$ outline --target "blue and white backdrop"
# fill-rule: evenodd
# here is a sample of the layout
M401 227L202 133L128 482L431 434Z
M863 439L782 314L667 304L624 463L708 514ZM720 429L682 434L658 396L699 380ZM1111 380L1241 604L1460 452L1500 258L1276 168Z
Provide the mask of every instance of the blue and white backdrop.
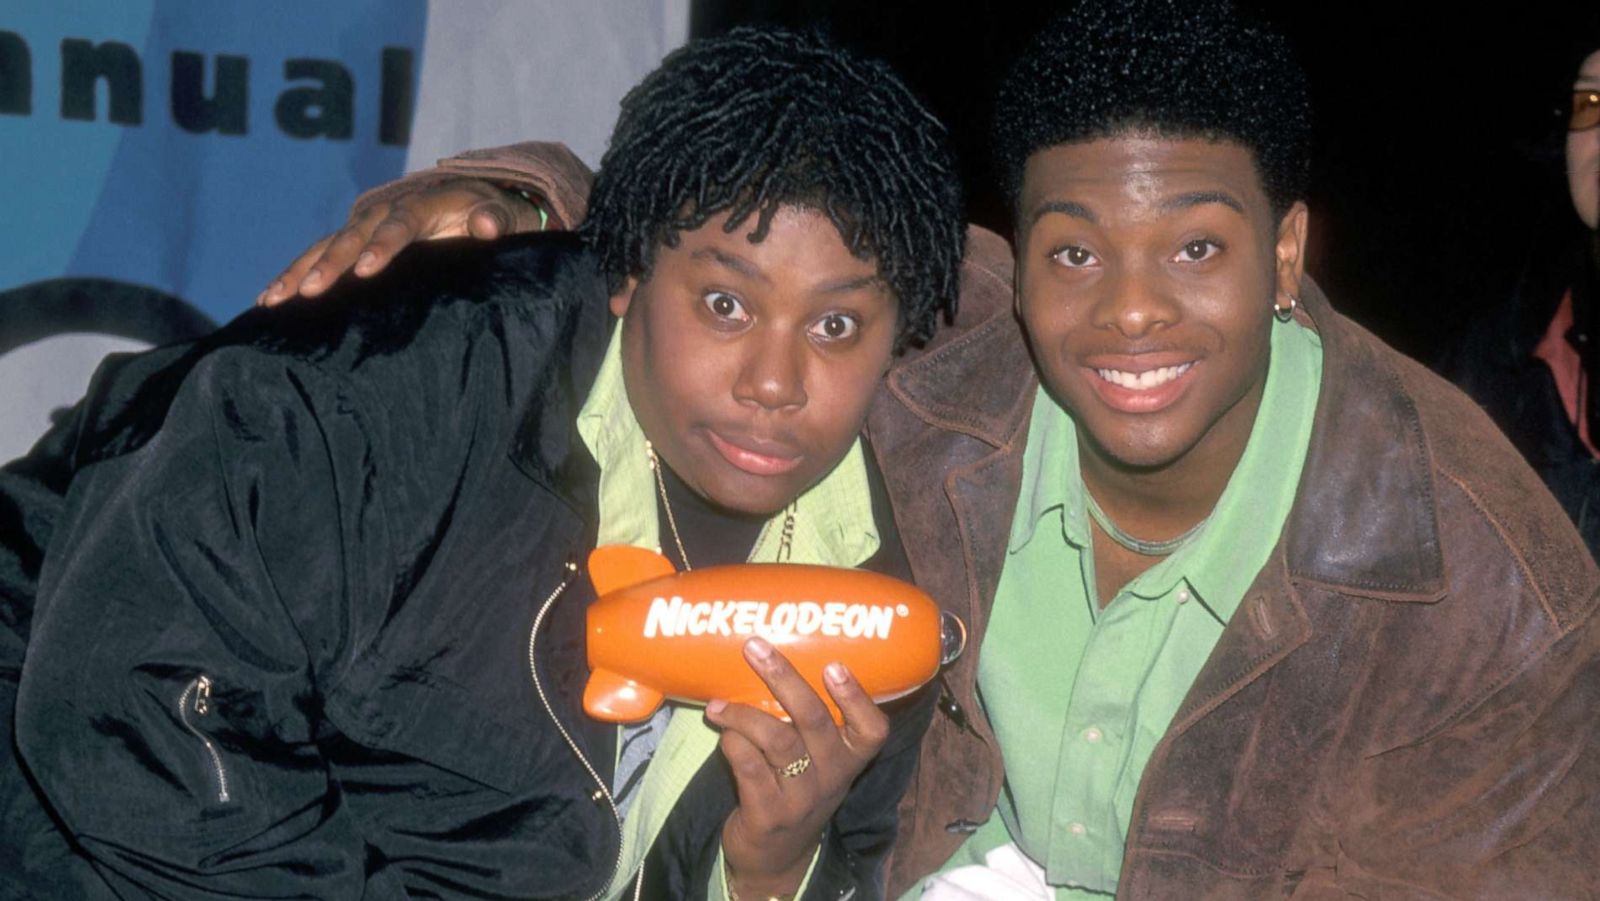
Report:
M188 0L24 0L0 5L0 247L0 463L22 453L48 425L50 416L80 396L100 355L189 337L237 314L300 249L338 224L359 191L460 150L533 138L562 139L592 165L598 161L621 95L687 35L689 0L285 0L269 4Z

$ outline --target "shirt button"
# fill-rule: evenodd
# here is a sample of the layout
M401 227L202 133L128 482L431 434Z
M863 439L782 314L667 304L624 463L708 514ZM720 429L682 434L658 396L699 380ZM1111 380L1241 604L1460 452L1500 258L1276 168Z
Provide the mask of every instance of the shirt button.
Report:
M1104 734L1097 728L1091 726L1083 731L1082 736L1084 740L1092 744L1101 742Z
M1081 823L1075 822L1069 824L1067 828L1070 833L1076 836L1082 836L1086 834L1087 830L1085 825Z
M1183 604L1187 602L1191 599L1191 593L1186 589L1181 589L1177 592L1176 599L1179 604Z

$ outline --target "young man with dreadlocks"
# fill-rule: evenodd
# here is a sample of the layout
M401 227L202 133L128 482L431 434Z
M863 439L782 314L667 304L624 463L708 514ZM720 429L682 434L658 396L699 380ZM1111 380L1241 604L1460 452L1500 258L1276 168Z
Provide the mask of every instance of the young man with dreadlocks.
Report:
M0 480L14 527L1 568L8 601L38 593L16 707L16 742L37 789L72 845L50 844L51 823L22 816L4 824L8 885L39 897L792 897L874 897L932 695L880 711L841 665L824 670L843 725L769 643L752 638L745 656L793 717L788 723L738 703L679 708L625 731L586 718L578 704L587 672L583 623L592 588L576 567L598 543L660 547L681 568L755 560L865 567L910 576L879 473L859 437L869 403L897 348L925 337L954 300L963 243L958 189L943 130L884 66L855 59L817 38L742 31L678 50L627 97L579 232L420 248L378 279L350 285L327 302L251 312L208 339L111 364L74 420Z
M1090 1L1048 28L1016 63L999 98L994 144L1017 223L1016 304L1026 335L984 300L986 244L972 239L959 319L892 371L867 423L918 582L966 620L979 653L953 665L902 813L889 883L902 889L948 862L928 894L946 898L1374 898L1590 897L1600 892L1600 741L1600 574L1558 506L1474 404L1334 311L1303 271L1309 119L1304 78L1282 39L1216 4ZM413 233L389 208L425 224L443 207L474 212L490 228L510 220L506 203L459 181L381 195L332 240L294 264L272 297L320 266L331 275L369 248L371 269Z

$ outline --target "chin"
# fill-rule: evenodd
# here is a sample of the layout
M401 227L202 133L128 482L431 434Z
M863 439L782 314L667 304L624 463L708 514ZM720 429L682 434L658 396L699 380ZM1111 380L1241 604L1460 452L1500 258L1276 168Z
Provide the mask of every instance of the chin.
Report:
M1159 470L1182 458L1195 442L1186 442L1162 433L1151 434L1149 430L1141 430L1136 434L1130 435L1119 430L1110 434L1096 433L1091 427L1088 432L1096 450L1103 459L1119 467L1131 470Z
M769 517L782 511L804 491L800 487L790 492L775 486L745 485L720 481L713 484L707 482L697 489L700 494L716 507L737 515Z

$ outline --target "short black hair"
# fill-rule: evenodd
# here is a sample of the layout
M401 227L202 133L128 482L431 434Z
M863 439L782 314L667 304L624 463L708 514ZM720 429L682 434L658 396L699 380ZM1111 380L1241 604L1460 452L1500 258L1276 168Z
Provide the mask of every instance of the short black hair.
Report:
M1281 218L1306 192L1310 168L1311 114L1306 79L1285 38L1217 0L1088 0L1045 26L1011 68L997 95L992 139L997 170L1008 199L1015 211L1026 161L1034 152L1057 145L1144 132L1167 138L1197 138L1235 142L1250 150L1275 216Z
M896 349L931 336L939 310L954 317L965 234L959 180L946 130L884 63L856 58L819 34L744 28L681 47L627 94L593 188L580 234L595 250L614 291L631 276L648 276L657 246L675 246L680 232L697 228L727 209L729 232L755 215L751 241L762 241L779 206L794 205L825 212L854 256L876 261L878 272L898 301L901 317Z

